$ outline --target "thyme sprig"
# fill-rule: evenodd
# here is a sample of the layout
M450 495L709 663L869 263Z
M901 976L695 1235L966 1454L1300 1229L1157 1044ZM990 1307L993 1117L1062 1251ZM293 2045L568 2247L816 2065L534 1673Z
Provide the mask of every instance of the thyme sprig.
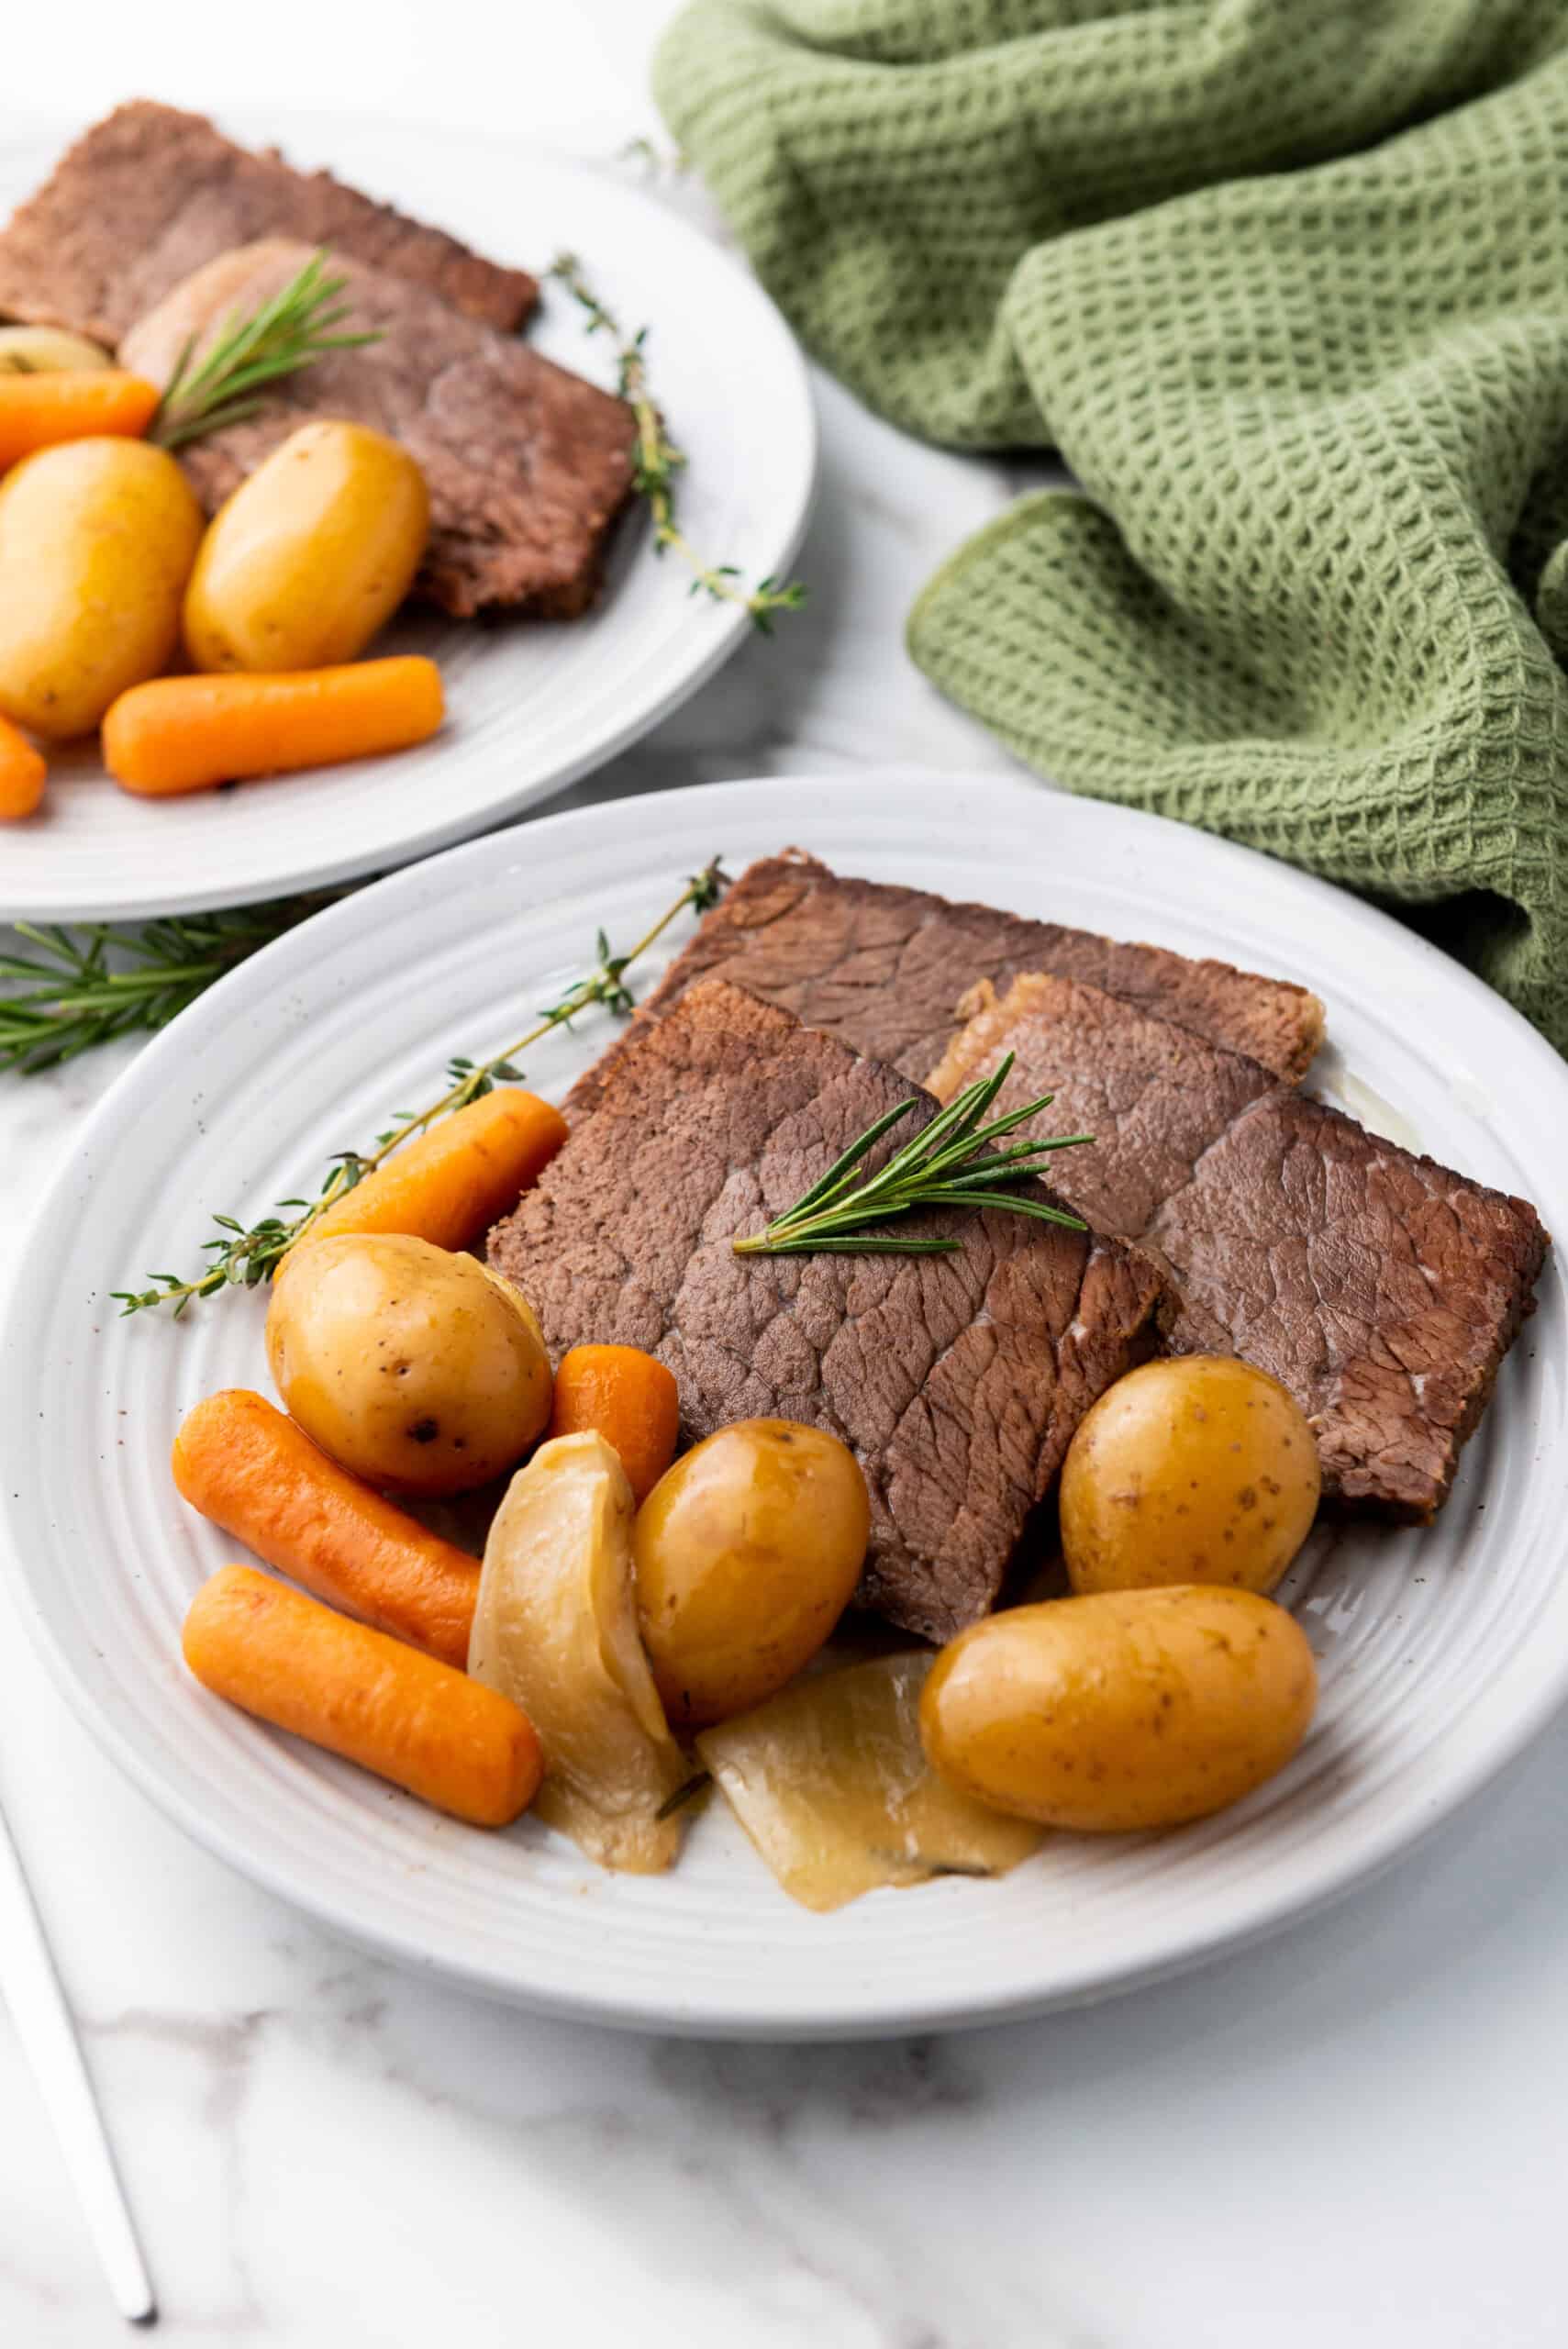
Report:
M717 857L690 879L680 896L626 953L615 954L602 928L596 935L596 963L524 1033L499 1052L481 1062L460 1056L447 1063L447 1089L427 1108L414 1112L394 1112L394 1121L367 1151L347 1150L333 1154L317 1193L311 1198L287 1198L277 1203L281 1211L247 1225L229 1214L214 1214L217 1235L202 1245L212 1260L204 1271L189 1278L165 1273L150 1274L150 1286L139 1292L112 1292L126 1314L168 1306L178 1319L195 1299L207 1297L228 1286L252 1287L271 1277L279 1263L328 1208L377 1170L400 1145L492 1090L496 1084L520 1081L517 1055L593 1005L623 1013L633 1006L624 976L687 907L702 913L715 904L728 881Z
M677 179L684 176L690 167L685 155L680 150L662 150L652 138L643 135L628 139L618 151L617 160L623 163L639 165L647 180Z
M189 336L157 408L148 438L172 451L255 414L262 405L263 387L311 365L333 351L363 347L384 339L380 330L337 332L351 308L342 298L349 280L328 273L329 254L320 249L280 291L249 315L232 312L197 364L198 333Z
M331 900L337 892L318 892L230 911L161 918L134 930L106 924L81 926L15 924L16 932L36 951L31 955L0 952L0 979L21 982L17 991L0 996L0 1068L28 1075L52 1068L124 1035L155 1030L168 1024L215 980Z
M800 609L807 590L800 581L780 582L769 574L749 588L735 564L708 562L691 546L676 519L676 477L686 462L685 455L670 436L651 389L646 362L646 327L628 339L616 317L589 285L577 256L562 251L547 273L566 288L586 315L588 334L604 333L617 348L618 393L633 411L639 431L634 486L649 506L655 554L673 551L693 573L690 592L741 607L761 633L771 634L775 613Z
M1004 1187L1039 1171L1039 1162L1054 1151L1089 1143L1095 1137L1082 1134L1032 1141L997 1152L989 1147L1051 1104L1054 1097L1048 1093L987 1123L983 1122L1014 1063L1009 1051L990 1075L971 1085L869 1179L858 1180L858 1170L875 1144L918 1105L914 1096L895 1105L874 1121L792 1206L757 1234L733 1240L734 1253L773 1254L827 1252L934 1254L957 1252L962 1243L951 1237L882 1233L862 1229L929 1207L995 1208L1083 1231L1083 1220L1038 1199L1019 1196Z

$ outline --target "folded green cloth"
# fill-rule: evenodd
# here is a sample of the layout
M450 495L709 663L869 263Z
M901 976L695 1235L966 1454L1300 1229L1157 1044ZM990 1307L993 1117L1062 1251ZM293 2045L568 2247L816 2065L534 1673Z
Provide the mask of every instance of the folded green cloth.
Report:
M807 345L872 406L907 429L961 447L1056 446L1088 493L1034 495L958 551L919 596L908 628L915 660L1019 752L1072 787L1205 825L1396 905L1568 1048L1568 0L696 0L667 35L655 72L662 108Z

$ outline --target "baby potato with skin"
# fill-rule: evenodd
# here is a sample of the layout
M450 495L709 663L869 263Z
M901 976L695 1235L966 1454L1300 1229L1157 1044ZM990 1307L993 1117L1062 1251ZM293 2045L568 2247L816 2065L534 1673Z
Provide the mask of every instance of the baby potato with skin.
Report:
M1066 1456L1059 1491L1062 1548L1073 1590L1082 1594L1191 1583L1222 1585L1265 1594L1276 1586L1311 1528L1319 1498L1320 1467L1312 1430L1292 1396L1267 1374L1232 1357L1169 1358L1142 1364L1108 1388L1082 1421Z
M340 665L356 658L406 597L422 558L429 529L429 496L420 466L399 442L361 424L321 419L295 429L228 497L207 530L185 596L183 629L191 660L201 671L284 673Z
M91 730L120 693L163 672L177 647L181 599L203 532L202 509L174 459L166 451L128 437L104 435L46 447L18 462L0 484L0 712L50 740L65 740Z
M1317 1674L1311 1649L1293 1617L1268 1598L1239 1589L1188 1586L1073 1597L1002 1612L972 1628L941 1652L922 1692L921 1734L931 1766L962 1791L999 1809L1059 1828L1104 1833L1167 1828L1205 1817L1251 1792L1287 1763L1307 1731L1316 1701Z
M286 1257L274 1283L266 1328L269 1364L277 1390L292 1418L334 1460L380 1490L430 1497L468 1491L513 1466L543 1431L550 1414L552 1378L539 1324L522 1296L473 1259L402 1234L346 1234L305 1244Z
M828 1638L858 1583L870 1536L870 1505L863 1475L849 1447L828 1431L777 1419L736 1422L701 1442L667 1471L638 1512L634 1540L639 1623L660 1696L670 1721L679 1727L706 1727L760 1704L784 1687Z

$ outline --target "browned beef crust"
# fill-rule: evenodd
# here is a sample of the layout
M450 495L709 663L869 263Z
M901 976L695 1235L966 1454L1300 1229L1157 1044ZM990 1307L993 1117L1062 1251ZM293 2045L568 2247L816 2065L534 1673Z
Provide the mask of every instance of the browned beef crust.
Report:
M989 1609L1037 1505L1050 1493L1070 1437L1090 1404L1137 1356L1159 1283L1149 1264L1114 1242L1003 1213L934 1212L916 1228L954 1233L963 1247L951 1256L737 1257L729 1242L783 1209L884 1109L911 1092L904 1077L729 985L709 981L691 989L665 1020L643 1024L542 1181L490 1235L490 1262L528 1294L555 1355L579 1341L631 1343L659 1354L678 1377L686 1440L747 1416L777 1416L830 1429L855 1450L871 1490L874 1530L862 1600L896 1623L936 1641L951 1635Z
M202 117L140 99L121 106L78 139L41 190L18 209L0 237L0 314L73 328L111 345L177 282L225 250L270 234L288 236L377 267L424 288L462 314L501 330L515 330L535 307L539 285L526 271L497 267L454 239L357 192L324 172L298 173L273 152L255 153L232 144Z
M1052 1163L1052 1186L1095 1225L1149 1249L1173 1275L1161 1328L1173 1351L1235 1353L1282 1380L1314 1424L1329 1497L1407 1521L1429 1521L1448 1494L1460 1453L1530 1304L1548 1241L1534 1209L1371 1134L1330 1107L1276 1084L1259 1065L1139 1013L1098 990L1040 974L1017 980L1004 999L984 986L973 1000L973 1019L930 1076L931 1089L945 1101L1010 1050L1017 1059L998 1101L1005 1108L1052 1090L1055 1101L1033 1124L1040 1132L1093 1131L1094 1148L1062 1152Z
M724 976L922 1083L962 1024L959 1002L981 977L1001 985L1025 972L1043 970L1086 981L1217 1043L1245 1052L1290 1084L1303 1075L1323 1037L1323 1011L1316 997L1298 986L1145 944L1128 943L909 889L839 876L813 857L792 851L752 865L731 887L643 1008L642 1017L656 1018L699 975ZM572 1096L573 1112L591 1104L599 1076L594 1070Z
M458 618L504 609L566 618L584 611L597 589L609 533L631 490L637 423L628 405L540 356L525 342L463 317L422 287L384 271L340 261L349 313L343 330L376 332L373 345L336 352L273 386L259 412L190 446L182 462L210 511L293 430L315 416L354 419L398 438L417 460L430 491L433 529L416 590ZM309 248L285 239L264 239L197 274L126 336L122 354L140 372L162 383L178 363L195 316L220 319L255 307L282 291L309 257Z

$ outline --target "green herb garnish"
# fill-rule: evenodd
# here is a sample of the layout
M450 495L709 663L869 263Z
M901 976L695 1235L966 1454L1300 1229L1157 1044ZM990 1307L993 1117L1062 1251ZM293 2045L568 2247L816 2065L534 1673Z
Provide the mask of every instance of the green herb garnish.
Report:
M311 365L334 351L368 346L383 339L380 329L344 334L334 331L349 317L350 305L340 299L349 282L344 276L328 274L328 254L318 250L291 281L250 315L232 313L198 364L195 358L200 334L188 338L147 436L166 449L175 450L259 412L263 387Z
M687 907L703 913L717 901L728 880L717 857L690 879L682 894L626 954L612 953L604 930L597 932L597 965L578 981L522 1037L483 1063L456 1057L448 1065L449 1088L430 1106L416 1113L394 1112L395 1121L369 1150L336 1152L317 1195L310 1199L290 1198L277 1204L294 1214L267 1216L248 1226L231 1215L214 1214L217 1235L202 1245L212 1260L206 1271L188 1279L169 1274L152 1274L150 1286L141 1292L112 1292L127 1314L169 1305L177 1319L192 1302L230 1286L252 1287L271 1277L278 1264L332 1205L375 1171L402 1143L502 1084L521 1081L515 1056L594 1004L622 1012L632 1006L624 975Z
M547 273L564 285L586 314L588 334L602 332L617 346L619 395L636 417L639 436L634 486L649 505L655 554L673 551L693 573L690 592L742 607L761 633L772 633L773 614L801 608L807 594L803 582L778 583L770 574L748 588L735 564L707 564L692 547L678 526L675 509L675 476L687 459L670 437L649 385L645 351L647 328L628 339L612 313L588 285L577 256L562 252Z
M845 1151L801 1198L757 1234L733 1240L734 1252L748 1254L838 1252L954 1253L962 1244L955 1238L878 1233L862 1228L931 1207L995 1208L1082 1231L1087 1228L1080 1219L1038 1199L1019 1196L1004 1187L1038 1170L1038 1163L1051 1152L1093 1142L1093 1135L1081 1134L1026 1142L998 1152L988 1147L1052 1103L1049 1093L986 1123L982 1123L1011 1068L1015 1055L1009 1051L991 1074L968 1086L874 1175L857 1182L857 1169L880 1140L918 1106L916 1096L892 1107Z
M155 1030L168 1024L216 979L330 901L338 892L320 892L231 911L165 918L131 930L103 924L72 927L16 923L17 933L37 951L29 956L0 952L0 977L23 982L19 991L0 997L0 1067L26 1074L42 1072L127 1034Z

